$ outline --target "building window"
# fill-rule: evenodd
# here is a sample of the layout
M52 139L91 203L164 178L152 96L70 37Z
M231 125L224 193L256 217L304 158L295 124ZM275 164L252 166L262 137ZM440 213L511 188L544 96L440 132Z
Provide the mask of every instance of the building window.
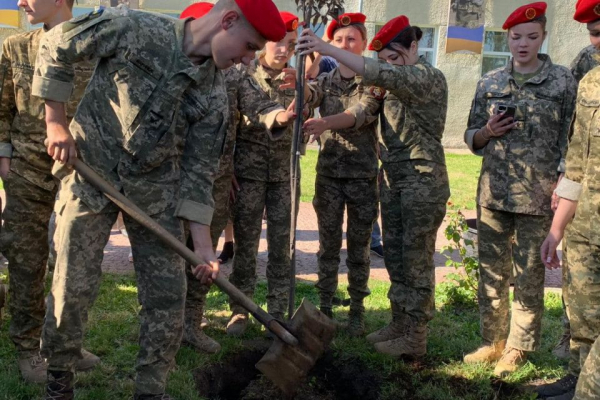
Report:
M492 70L506 66L511 57L510 49L509 49L506 31L499 31L485 30L484 41L482 63L482 75L483 75ZM542 53L547 53L547 39L543 44L540 51Z
M419 43L419 55L424 57L430 65L436 66L437 58L437 46L438 40L437 29L434 27L420 27L423 32L423 36ZM376 35L384 25L382 24L375 24L375 33ZM377 57L377 53L375 51L373 54L375 59Z

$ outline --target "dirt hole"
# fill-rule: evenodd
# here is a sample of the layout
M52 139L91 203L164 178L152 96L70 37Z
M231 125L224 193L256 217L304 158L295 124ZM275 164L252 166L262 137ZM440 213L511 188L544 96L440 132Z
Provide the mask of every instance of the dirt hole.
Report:
M244 349L218 363L207 366L194 371L194 376L200 396L210 399L218 399L227 400L232 399L254 400L281 399L285 398L282 392L266 378L260 374L255 365L269 348L271 342L253 342L244 344ZM379 398L382 380L375 372L368 369L360 360L347 356L338 357L332 352L328 350L319 360L311 372L307 381L300 386L294 399L299 400L375 400Z

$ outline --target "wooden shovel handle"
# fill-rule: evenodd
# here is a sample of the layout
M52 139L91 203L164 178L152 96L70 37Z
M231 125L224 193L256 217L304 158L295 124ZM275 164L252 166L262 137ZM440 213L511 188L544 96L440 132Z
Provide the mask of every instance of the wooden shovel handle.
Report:
M78 158L71 162L75 170L87 181L103 193L124 212L154 234L174 251L184 258L192 267L206 263L201 258L146 214L138 207L92 169ZM275 319L261 308L227 280L220 275L213 282L236 303L241 305L285 343L294 346L298 344L297 339Z

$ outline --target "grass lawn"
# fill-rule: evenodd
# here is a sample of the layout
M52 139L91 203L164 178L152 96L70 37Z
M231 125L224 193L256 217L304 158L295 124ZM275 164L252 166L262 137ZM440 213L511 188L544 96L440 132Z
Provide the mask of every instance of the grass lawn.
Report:
M468 366L461 362L463 354L476 348L481 343L478 331L478 314L475 308L458 309L446 307L442 293L438 293L436 299L438 312L430 325L429 348L427 357L422 361L405 362L375 353L372 347L363 339L350 339L341 329L332 345L333 355L341 362L360 362L364 367L360 374L379 379L377 399L528 399L533 397L522 390L523 385L537 379L552 379L564 374L561 365L550 353L560 334L562 309L559 294L546 294L542 349L531 356L531 361L519 372L505 381L492 379L492 367L484 365ZM134 364L138 348L137 291L134 279L127 276L105 275L99 296L91 311L89 324L85 339L85 347L102 358L101 364L93 372L78 374L76 399L129 399L133 390ZM194 371L225 360L244 349L247 340L262 338L261 327L255 322L243 339L227 338L224 328L228 315L227 297L214 287L209 294L208 307L211 324L206 331L223 345L221 354L211 356L201 355L186 347L181 348L177 357L177 366L171 374L168 383L168 391L176 399L200 399L195 384ZM32 399L41 397L42 387L23 383L19 378L14 349L8 337L8 319L6 315L0 325L0 379L0 399ZM373 281L369 284L373 293L366 299L367 315L367 330L372 331L384 325L389 318L387 294L388 283ZM311 284L299 284L297 299L305 297L316 303L316 289ZM266 293L265 284L260 284L255 297L256 301L264 306ZM342 322L347 318L347 308L336 309L336 318ZM340 296L347 297L345 286L341 285ZM310 385L317 384L311 380Z
M482 158L471 154L454 154L446 153L446 159L449 176L451 192L450 202L452 205L448 208L455 210L461 209L465 210L474 210L476 205L475 201L478 179L480 171ZM301 158L302 177L301 188L302 190L301 201L306 202L311 202L314 195L314 185L316 174L315 170L318 156L318 151L313 149L308 149L306 155Z

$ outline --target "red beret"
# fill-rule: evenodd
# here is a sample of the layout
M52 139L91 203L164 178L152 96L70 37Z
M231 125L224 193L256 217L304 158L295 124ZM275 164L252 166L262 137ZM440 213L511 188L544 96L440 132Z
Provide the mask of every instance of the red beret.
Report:
M600 0L578 0L576 7L576 11L574 17L575 20L581 23L590 23L600 19Z
M534 3L528 4L518 8L511 14L509 16L503 25L503 30L508 30L516 25L524 23L531 22L544 16L547 8L547 3L543 2L536 2Z
M406 16L402 15L391 20L384 25L375 36L371 42L368 48L373 51L380 51L396 38L396 37L410 26L409 20Z
M191 5L184 9L180 16L180 19L184 19L190 17L197 19L202 17L208 13L214 6L214 4L206 2L199 2Z
M268 41L277 42L284 38L286 34L286 28L278 10L272 0L234 0L242 12L244 16L259 34Z
M327 29L327 37L331 40L333 40L335 31L340 28L345 27L351 25L360 24L364 24L366 20L366 15L359 13L346 13L341 15L330 23Z
M292 32L297 31L299 18L295 15L291 13L286 11L281 11L280 15L285 25L287 33L288 32Z

